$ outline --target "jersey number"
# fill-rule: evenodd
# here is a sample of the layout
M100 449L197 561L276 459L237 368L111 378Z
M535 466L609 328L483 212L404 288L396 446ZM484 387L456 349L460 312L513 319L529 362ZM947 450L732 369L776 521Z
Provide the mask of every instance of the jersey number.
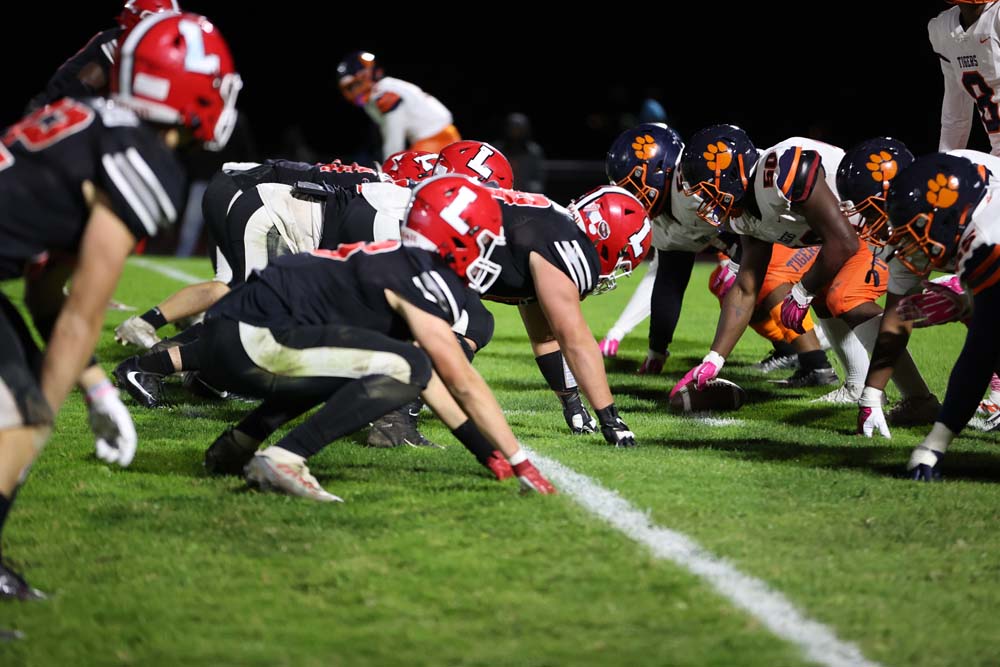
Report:
M973 97L978 108L984 126L988 133L1000 132L1000 109L993 99L995 92L987 83L981 74L977 71L969 71L962 74L962 83L969 94Z
M345 261L355 254L359 252L372 255L393 250L399 247L401 241L395 240L385 240L371 243L362 242L358 242L347 244L340 244L335 250L319 249L311 251L311 255L321 258L341 261Z
M765 160L763 172L763 183L764 187L771 187L774 182L774 177L778 163L778 159L775 152L771 152Z
M535 193L524 192L507 189L490 189L490 194L496 199L506 204L518 206L523 206L541 208L546 208L551 206L551 201L543 195Z
M0 171L13 165L14 157L8 149L17 142L28 151L37 152L87 127L93 121L95 114L92 109L70 98L65 98L37 110L9 128L0 139Z

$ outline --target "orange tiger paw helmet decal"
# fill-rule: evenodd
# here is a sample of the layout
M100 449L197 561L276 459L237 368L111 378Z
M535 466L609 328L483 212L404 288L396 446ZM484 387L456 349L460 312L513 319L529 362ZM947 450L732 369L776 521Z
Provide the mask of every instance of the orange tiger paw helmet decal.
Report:
M707 150L702 154L708 163L709 169L718 172L723 171L729 167L732 163L733 157L733 151L724 141L718 141L708 145Z
M872 179L881 183L890 181L895 177L898 172L898 165L891 154L887 151L883 150L877 153L869 154L869 160L865 166L871 173Z
M934 179L928 180L927 185L928 190L926 196L928 203L938 208L947 208L952 206L957 201L958 197L959 179L955 176L947 176L939 172Z
M636 157L642 160L649 160L656 156L657 146L654 137L648 134L636 136L631 146Z

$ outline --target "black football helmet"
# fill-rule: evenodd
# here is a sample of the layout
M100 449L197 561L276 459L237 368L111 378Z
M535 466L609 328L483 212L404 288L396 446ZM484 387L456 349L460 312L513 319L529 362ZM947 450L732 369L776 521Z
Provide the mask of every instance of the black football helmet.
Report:
M895 247L895 257L917 275L925 276L935 269L943 269L955 255L959 240L970 220L973 212L984 196L989 172L983 166L975 164L968 159L944 153L934 153L917 159L894 179L887 194L886 203L890 232L887 243Z
M859 216L858 229L859 237L877 248L885 245L888 218L885 211L885 198L893 179L914 161L914 156L901 141L888 137L876 137L865 141L848 150L840 162L836 175L836 184L843 212L847 217Z
M684 147L681 137L664 123L643 123L620 134L613 143L606 156L606 172L610 181L632 193L645 207L650 217L655 217L661 213L669 198L669 191L676 164Z

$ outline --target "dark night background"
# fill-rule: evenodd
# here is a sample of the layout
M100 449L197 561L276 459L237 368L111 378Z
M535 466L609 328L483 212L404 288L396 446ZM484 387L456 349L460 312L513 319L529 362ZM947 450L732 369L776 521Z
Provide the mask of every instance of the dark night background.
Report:
M374 52L388 75L415 82L449 106L464 137L499 140L506 114L522 110L534 122L534 135L550 159L602 160L611 140L634 118L644 97L655 97L666 109L669 123L685 137L704 125L729 121L743 126L759 148L791 136L806 135L845 147L872 136L886 134L903 139L917 154L937 149L942 78L927 38L926 21L949 6L941 0L907 2L802 2L621 4L620 11L548 6L545 14L566 14L566 21L546 25L523 8L482 7L469 17L470 6L396 9L377 3L263 2L186 2L182 8L208 15L226 35L245 84L239 106L247 114L262 157L289 153L288 139L296 127L319 158L352 157L374 139L372 126L362 111L347 104L336 87L334 69L343 54L360 47ZM9 124L53 71L97 30L112 26L122 3L105 0L47 8L60 16L40 32L14 14L7 15L9 37L14 26L24 25L23 41L3 44L9 85L0 110L0 124ZM989 150L984 133L977 121L969 147Z

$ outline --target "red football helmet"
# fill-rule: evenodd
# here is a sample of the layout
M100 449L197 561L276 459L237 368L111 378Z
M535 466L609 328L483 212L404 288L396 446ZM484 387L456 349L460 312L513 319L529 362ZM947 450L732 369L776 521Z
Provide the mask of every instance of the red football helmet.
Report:
M126 0L122 11L117 18L118 23L123 29L127 31L131 29L143 18L149 15L167 11L177 13L181 11L179 6L176 0Z
M435 174L454 173L465 175L484 183L492 183L507 190L513 188L513 175L510 163L500 151L488 143L471 140L462 140L448 145L441 149L434 171Z
M652 237L652 226L644 206L631 194L623 188L615 186L600 186L574 201L567 207L580 227L594 243L600 257L601 275L593 294L599 294L615 288L618 279L626 277L637 267L649 251Z
M490 260L494 247L505 244L500 206L489 190L466 177L458 175L441 175L423 181L413 192L401 230L401 238L404 245L439 253L454 271L468 283L471 288L481 293L486 292L500 274L501 266Z
M121 104L133 109L142 117L153 122L185 126L210 150L221 150L231 135L237 117L235 105L242 82L235 69L228 45L218 30L207 18L194 14L159 13L145 17L125 37L111 75L111 97Z
M434 167L439 154L420 150L405 150L390 155L382 166L382 171L394 181L398 181L407 186L409 181L420 181L433 175Z
M381 78L382 70L377 66L375 57L372 53L364 51L358 51L348 54L337 66L338 84L344 97L353 104L364 107L370 98L374 82Z

